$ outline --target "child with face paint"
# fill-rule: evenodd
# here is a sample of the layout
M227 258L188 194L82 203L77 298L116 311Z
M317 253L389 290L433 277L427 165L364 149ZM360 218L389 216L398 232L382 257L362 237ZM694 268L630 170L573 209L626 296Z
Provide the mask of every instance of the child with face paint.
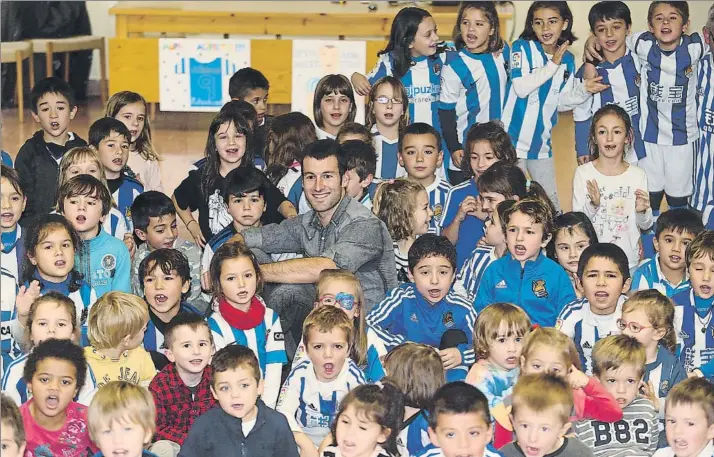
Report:
M368 382L376 382L385 376L382 361L387 352L404 341L395 339L387 341L371 329L365 322L365 313L363 309L364 297L360 283L353 273L348 270L340 269L328 269L322 271L316 285L317 293L314 307L333 306L341 309L354 321L354 343L351 350L350 357L363 371ZM307 357L304 340L298 346L293 361L293 368Z

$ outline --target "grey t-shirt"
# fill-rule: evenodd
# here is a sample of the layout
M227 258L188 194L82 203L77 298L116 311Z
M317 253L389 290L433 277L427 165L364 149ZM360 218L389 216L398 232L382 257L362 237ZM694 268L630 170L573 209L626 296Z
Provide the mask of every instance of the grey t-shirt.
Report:
M593 453L591 449L587 448L581 441L576 438L565 438L563 445L553 453L547 454L543 457L593 457ZM504 457L525 457L525 453L521 449L515 441L503 447L500 451Z

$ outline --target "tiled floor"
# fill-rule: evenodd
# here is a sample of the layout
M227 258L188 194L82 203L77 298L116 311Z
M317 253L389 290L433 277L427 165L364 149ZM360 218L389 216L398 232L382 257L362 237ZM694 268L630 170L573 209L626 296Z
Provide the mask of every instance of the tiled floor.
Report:
M164 188L170 194L187 175L189 165L203 156L207 132L212 117L211 113L174 113L157 111L156 118L151 121L153 141L156 148L163 157L162 166ZM561 204L564 210L569 210L571 205L571 194L572 178L575 167L573 127L571 114L567 113L561 116L561 120L554 132L554 142L557 182ZM33 121L28 109L23 125L18 122L16 109L2 109L2 148L14 157L21 146L40 126ZM86 139L88 129L92 122L103 115L103 108L98 99L79 107L78 113L71 125L71 130ZM271 106L273 114L281 114L290 110L287 105Z

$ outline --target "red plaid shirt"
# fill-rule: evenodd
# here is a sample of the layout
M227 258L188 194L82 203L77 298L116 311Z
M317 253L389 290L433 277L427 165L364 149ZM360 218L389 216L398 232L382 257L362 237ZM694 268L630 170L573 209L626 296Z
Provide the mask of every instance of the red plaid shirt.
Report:
M196 418L213 408L217 404L210 391L211 369L210 365L205 368L200 382L197 387L195 398L181 379L176 369L175 363L170 363L154 377L150 384L149 389L153 396L156 406L156 429L155 440L170 440L182 446Z

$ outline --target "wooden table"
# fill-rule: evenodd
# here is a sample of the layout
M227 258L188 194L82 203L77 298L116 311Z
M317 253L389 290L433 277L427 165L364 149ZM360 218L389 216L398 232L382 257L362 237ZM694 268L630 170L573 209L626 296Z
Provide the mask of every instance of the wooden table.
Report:
M273 39L254 39L251 43L251 65L264 73L271 83L271 103L290 103L291 95L292 46L290 40L280 39L285 36L343 39L359 38L367 41L367 72L376 62L376 52L383 48L390 31L392 20L398 11L409 4L390 5L383 1L377 2L377 11L369 11L368 5L358 1L349 1L343 4L324 1L292 1L120 1L108 11L116 17L116 38L110 39L110 94L122 90L130 90L141 93L149 102L159 102L158 49L157 39L162 36L183 37L200 34L267 36ZM424 5L434 18L442 39L450 39L459 7ZM500 17L502 31L507 30L506 23L511 16L503 13Z

